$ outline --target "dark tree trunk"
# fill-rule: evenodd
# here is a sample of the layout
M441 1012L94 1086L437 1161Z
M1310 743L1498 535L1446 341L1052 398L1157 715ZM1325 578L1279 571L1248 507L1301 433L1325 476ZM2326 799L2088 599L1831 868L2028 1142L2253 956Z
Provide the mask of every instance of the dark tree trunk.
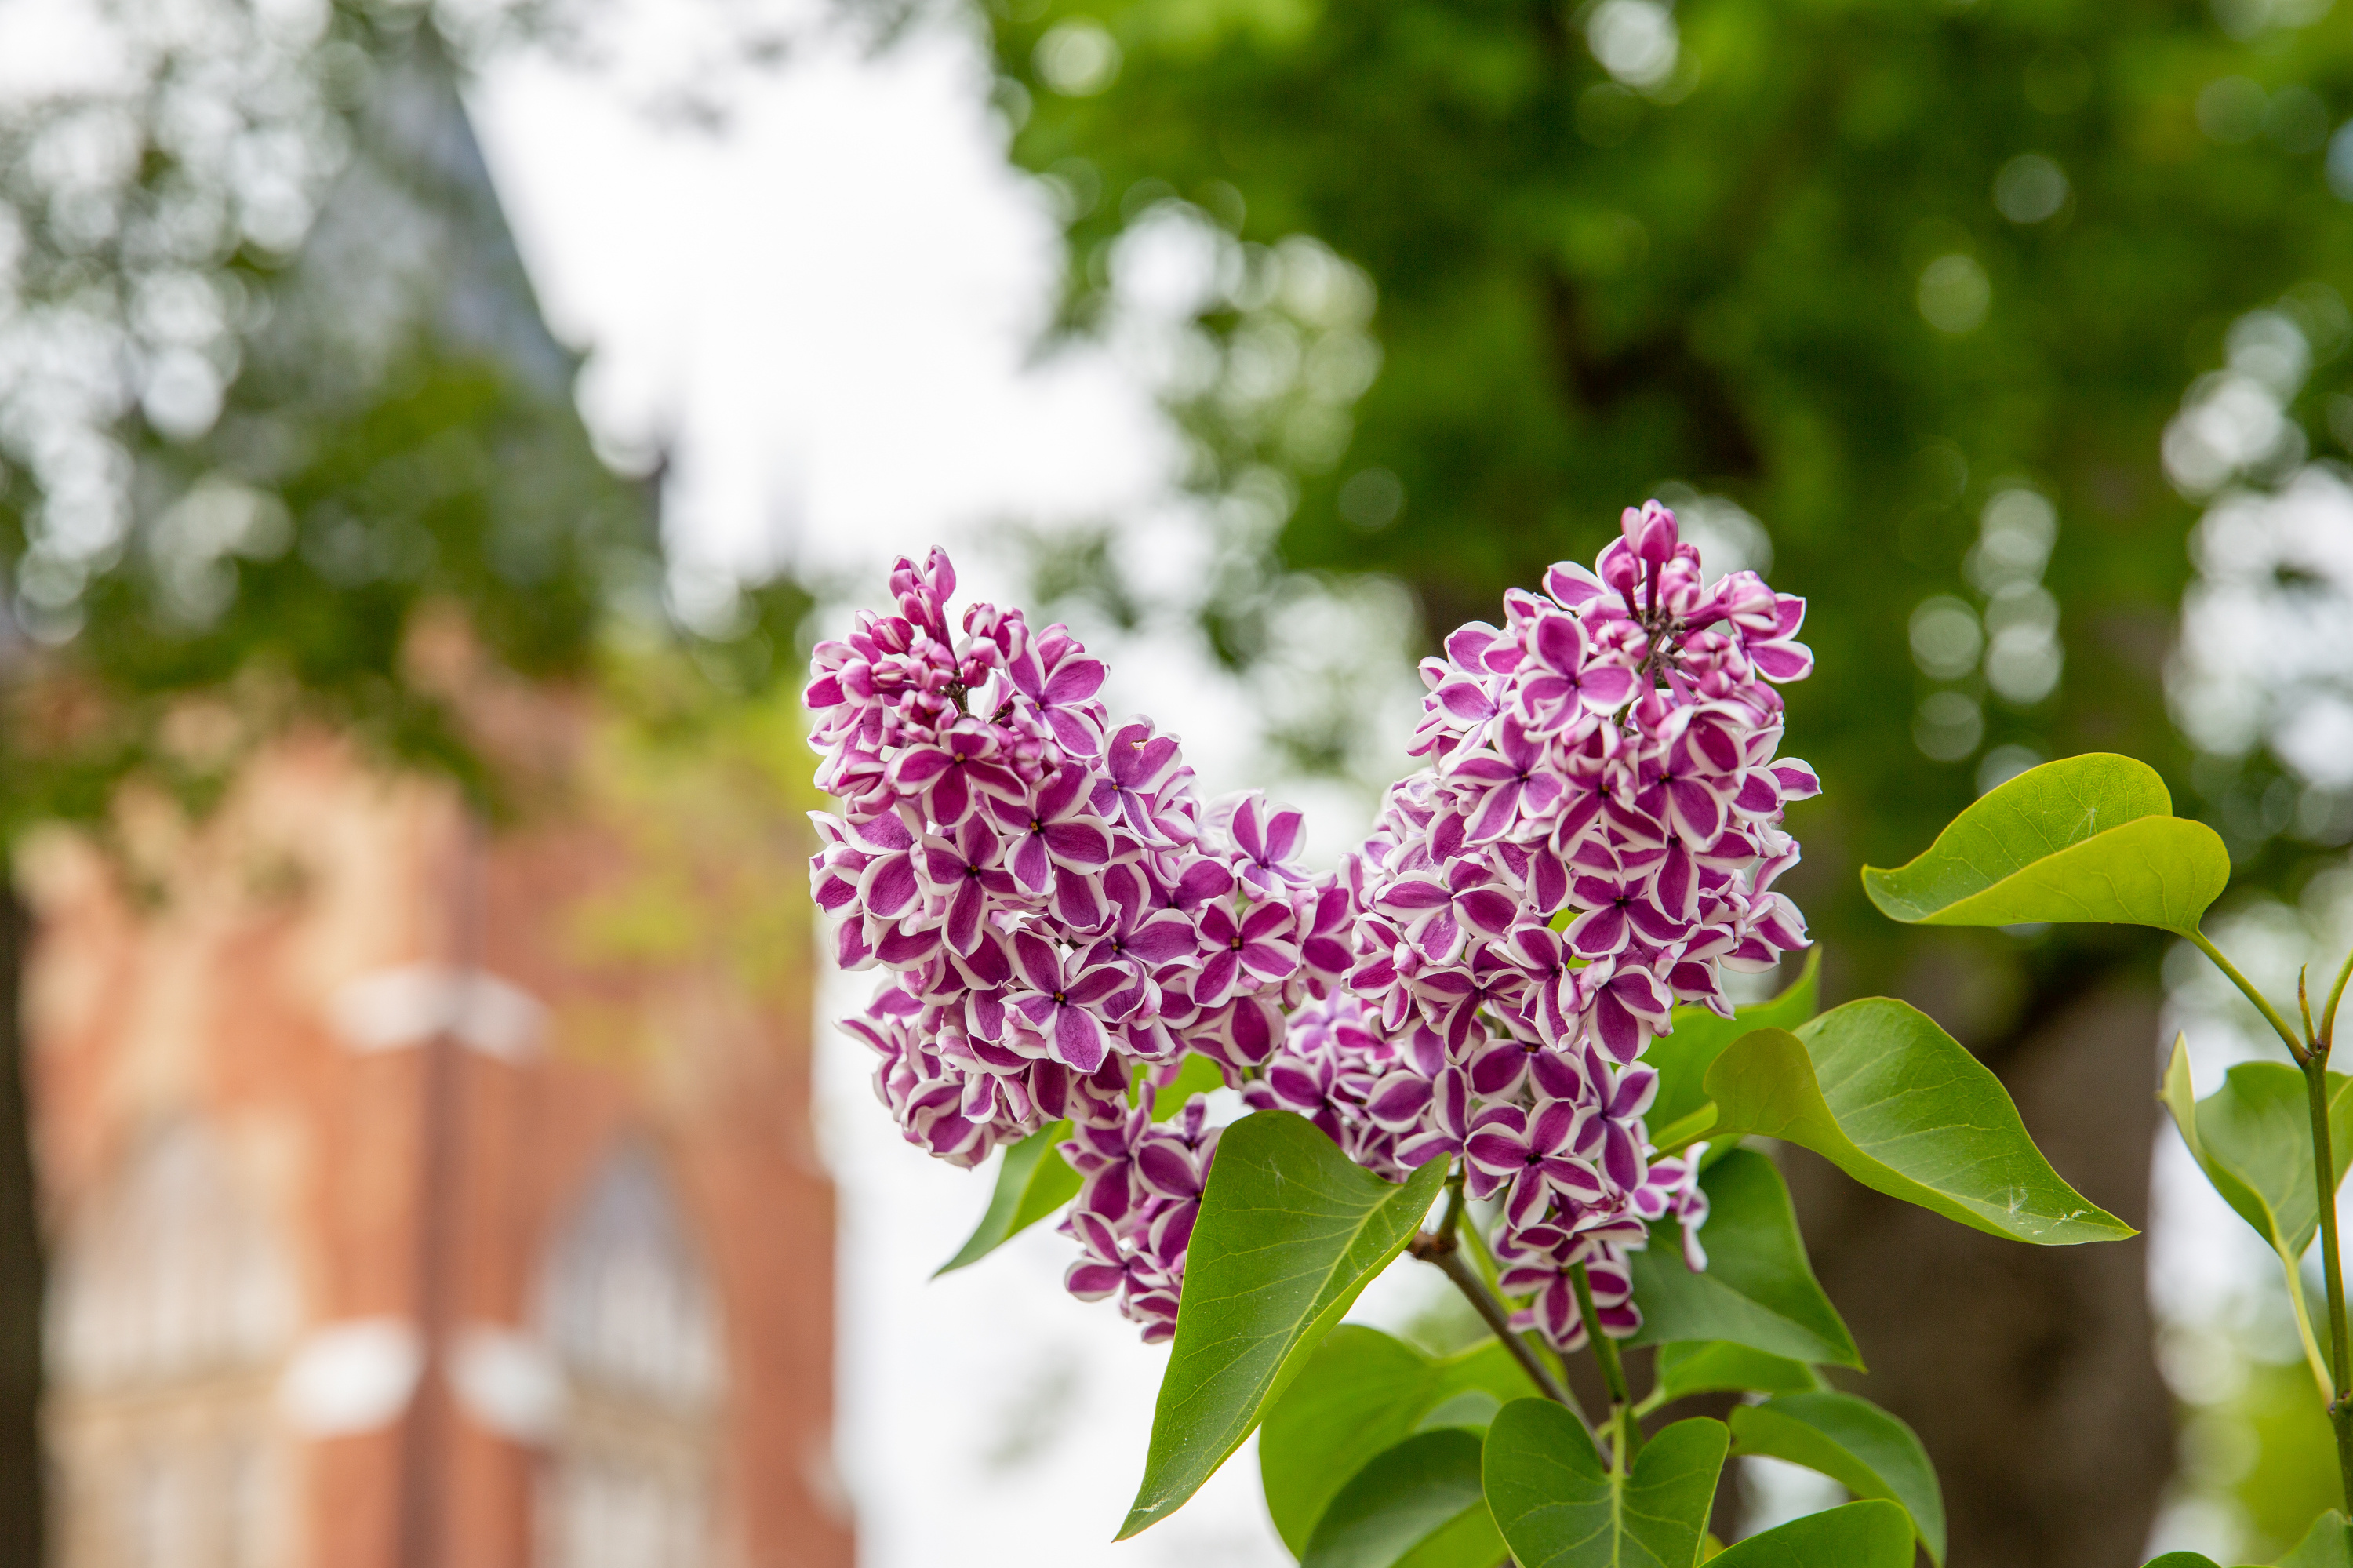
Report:
M1995 1238L1861 1188L1808 1152L1790 1150L1785 1162L1820 1282L1847 1318L1872 1372L1854 1385L1917 1429L1941 1477L1950 1518L1951 1568L2126 1568L2137 1563L2175 1454L2169 1398L2155 1369L2143 1240L2048 1249ZM2147 991L2119 983L2087 991L1996 1048L1985 1049L2052 1165L2083 1193L2136 1226L2145 1226L2157 1102L2156 1001Z
M0 860L0 1568L39 1568L44 1557L45 1473L39 1424L43 1373L41 1327L45 1269L30 1141L24 1032L20 1008L24 950L30 928L30 915L7 884L5 860Z

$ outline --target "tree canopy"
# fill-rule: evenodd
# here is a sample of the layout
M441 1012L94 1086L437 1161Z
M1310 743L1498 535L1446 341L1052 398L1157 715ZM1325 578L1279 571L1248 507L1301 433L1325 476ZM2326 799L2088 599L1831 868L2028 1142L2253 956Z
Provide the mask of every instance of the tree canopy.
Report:
M1430 632L1495 614L1498 593L1559 557L1588 556L1624 505L1658 493L1694 512L1719 560L1770 551L1777 585L1807 595L1819 673L1792 697L1793 725L1831 790L1807 837L1830 869L1806 898L1852 956L1892 939L1862 905L1849 867L1914 845L1976 791L1985 765L2112 748L2185 768L2161 702L2160 672L2200 490L2338 441L2326 414L2348 334L2353 213L2330 189L2331 130L2353 89L2353 38L2303 0L2146 0L2094 7L2052 0L1950 4L1466 0L1000 0L994 36L1019 162L1056 184L1069 224L1071 323L1083 326L1107 296L1119 237L1180 213L1230 237L1220 280L1198 310L1203 363L1176 391L1212 492L1280 476L1288 507L1272 547L1289 568L1393 573L1418 593ZM2166 432L2198 377L2261 355L2261 338L2295 363L2272 382L2297 429L2252 451L2167 454ZM2259 763L2249 782L2200 773L2211 795L2264 785Z

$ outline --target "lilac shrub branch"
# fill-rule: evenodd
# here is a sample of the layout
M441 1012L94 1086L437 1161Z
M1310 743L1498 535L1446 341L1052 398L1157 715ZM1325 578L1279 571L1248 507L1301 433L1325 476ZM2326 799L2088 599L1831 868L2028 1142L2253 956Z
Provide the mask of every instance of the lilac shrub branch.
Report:
M1499 1301L1474 1267L1463 1258L1455 1238L1442 1231L1418 1234L1408 1247L1413 1257L1435 1265L1458 1289L1489 1330L1513 1357L1542 1394L1585 1418L1573 1394L1525 1339L1512 1328L1510 1309Z
M2326 1049L2316 1039L2303 1067L2312 1127L2316 1196L2331 1340L2332 1387L2327 1409L2337 1445L2343 1501L2353 1509L2353 1358L2348 1357L2348 1330L2336 1203L2335 1167L2331 1136ZM2290 1280L2291 1289L2301 1290L2301 1280Z
M2314 1184L2329 1330L2327 1408L2337 1452L2341 1501L2353 1513L2353 1328L2349 1328L2342 1266L2328 1080L2335 1016L2348 979L2353 977L2353 954L2348 954L2316 1028L2308 1000L2306 973L2298 972L2298 1008L2303 1027L2301 1035L2262 993L2201 931L2191 930L2190 939L2258 1010L2282 1039L2306 1081L2313 1153ZM2290 1290L2301 1290L2291 1268ZM2296 1311L2300 1325L2306 1316L2299 1299Z

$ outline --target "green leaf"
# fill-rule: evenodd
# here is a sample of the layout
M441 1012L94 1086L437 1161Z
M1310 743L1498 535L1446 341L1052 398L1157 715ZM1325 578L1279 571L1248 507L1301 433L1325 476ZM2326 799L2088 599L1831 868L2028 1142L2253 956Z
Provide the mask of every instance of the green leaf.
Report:
M955 1255L934 1273L934 1278L973 1264L1033 1224L1060 1210L1080 1191L1081 1180L1059 1152L1059 1145L1071 1135L1069 1122L1057 1121L1007 1150L1000 1160L997 1183L981 1222ZM1222 1076L1215 1063L1196 1054L1186 1059L1175 1080L1156 1093L1153 1120L1165 1122L1179 1112L1193 1095L1221 1086ZM1136 1086L1130 1091L1131 1103L1139 1096Z
M1505 1399L1484 1389L1470 1389L1449 1398L1422 1416L1415 1425L1416 1433L1451 1428L1483 1433ZM1513 1390L1510 1398L1525 1393L1525 1388Z
M1922 855L1895 871L1866 868L1862 875L1872 901L1893 919L1914 924L2000 926L2023 923L2122 923L2189 934L2230 879L2229 853L2211 827L2172 817L2170 797L2155 770L2128 757L2091 753L2030 769L1986 794L1953 821Z
M2273 1249L2280 1264L2306 1362L2325 1397L2333 1385L2305 1295L2300 1260L2318 1230L2318 1210L2313 1188L2313 1146L2307 1086L2300 1070L2281 1063L2246 1063L2230 1068L2223 1087L2201 1102L2194 1097L2185 1038L2178 1036L2159 1096L2211 1184ZM2328 1074L2329 1117L2336 1185L2341 1186L2353 1152L2353 1077Z
M2345 1515L2332 1509L2316 1520L2304 1539L2275 1564L2274 1568L2353 1568L2353 1535L2349 1535ZM2176 1551L2151 1560L2144 1568L2221 1568L2211 1559L2194 1552Z
M1659 1088L1646 1119L1659 1133L1655 1145L1664 1152L1680 1145L1670 1137L1676 1125L1706 1107L1708 1097L1703 1085L1705 1071L1724 1050L1743 1035L1757 1028L1773 1027L1793 1030L1815 1016L1819 1002L1820 946L1810 951L1799 976L1773 999L1737 1009L1735 1017L1727 1020L1703 1007L1679 1007L1673 1011L1672 1033L1651 1042L1643 1060L1659 1073Z
M2191 1151L2219 1192L2276 1252L2299 1260L2317 1232L2318 1210L2314 1191L2313 1144L2307 1086L2301 1071L2284 1063L2248 1062L2229 1068L2224 1086L2202 1100L2193 1100L2185 1042L2178 1037L2160 1095ZM2332 1155L2339 1186L2353 1158L2353 1076L2328 1074Z
M1486 1499L1494 1521L1520 1568L1690 1568L1695 1563L1730 1437L1720 1422L1697 1417L1667 1426L1641 1447L1630 1478L1613 1474L1581 1422L1567 1409L1546 1399L1517 1400L1498 1413L1487 1435L1483 1467Z
M1999 1079L1923 1013L1901 1001L1872 997L1825 1012L1799 1031L1759 1030L1736 1042L1708 1072L1705 1087L1719 1107L1711 1138L1757 1132L1810 1148L1867 1186L1993 1234L2050 1245L2120 1239L2137 1233L2084 1198L2053 1171L2031 1139Z
M1913 1525L1902 1508L1888 1501L1876 1499L1854 1502L1805 1517L1737 1542L1710 1561L1710 1568L1913 1568L1915 1557Z
M1710 1200L1710 1217L1701 1234L1708 1251L1707 1270L1694 1275L1685 1266L1677 1225L1672 1219L1654 1224L1649 1247L1630 1255L1635 1299L1644 1321L1630 1343L1640 1345L1698 1340L1728 1340L1777 1357L1862 1368L1852 1338L1812 1274L1786 1185L1769 1158L1755 1150L1735 1150L1704 1173L1701 1184Z
M1398 1561L1397 1568L1495 1568L1509 1562L1507 1550L1484 1506L1465 1513Z
M1061 1157L1056 1146L1071 1136L1070 1123L1057 1121L1005 1150L1000 1159L997 1184L982 1220L956 1254L934 1272L934 1278L976 1262L1030 1224L1061 1208L1078 1192L1082 1180Z
M1742 1344L1722 1340L1694 1340L1661 1343L1655 1361L1655 1382L1650 1400L1662 1404L1704 1393L1742 1392L1781 1393L1810 1392L1824 1386L1817 1372L1804 1361L1767 1353Z
M1761 1405L1736 1407L1729 1416L1736 1452L1768 1456L1809 1467L1841 1483L1857 1499L1883 1499L1902 1506L1932 1560L1942 1564L1946 1547L1946 1515L1935 1470L1915 1433L1905 1423L1870 1402L1841 1393L1825 1391L1777 1396Z
M1378 1454L1341 1488L1316 1525L1300 1568L1392 1568L1470 1516L1486 1529L1471 1532L1457 1547L1457 1559L1474 1568L1492 1568L1504 1556L1504 1543L1487 1517L1482 1484L1482 1439L1472 1432L1452 1428L1417 1435Z
M1502 1345L1491 1340L1460 1355L1438 1359L1370 1327L1345 1323L1331 1331L1264 1418L1258 1458L1268 1511L1283 1542L1295 1554L1303 1554L1321 1516L1343 1484L1375 1457L1418 1431L1473 1421L1482 1430L1500 1404L1532 1393L1528 1378Z
M1387 1182L1355 1165L1314 1125L1289 1112L1261 1110L1223 1131L1190 1245L1174 1341L1156 1404L1145 1477L1118 1539L1131 1537L1179 1508L1243 1441L1368 1282L1404 1248L1443 1184L1448 1161L1430 1160L1402 1185Z
M2277 1568L2353 1568L2353 1530L2349 1530L2346 1515L2331 1509L2317 1519L2303 1540L2278 1562Z

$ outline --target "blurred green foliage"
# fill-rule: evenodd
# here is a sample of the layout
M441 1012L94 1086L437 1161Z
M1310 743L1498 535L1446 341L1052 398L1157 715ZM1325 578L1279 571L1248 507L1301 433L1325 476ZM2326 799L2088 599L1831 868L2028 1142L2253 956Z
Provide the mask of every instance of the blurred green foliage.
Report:
M650 508L596 463L581 432L493 360L421 351L381 397L351 410L313 411L239 381L223 427L203 442L142 451L142 481L179 498L134 536L147 559L94 578L79 601L87 623L53 660L63 678L86 685L104 709L94 732L110 744L47 748L37 732L28 749L64 767L53 776L69 792L26 805L82 817L100 809L113 772L142 765L210 779L244 747L207 755L170 745L165 726L174 700L197 693L231 693L242 742L298 716L352 729L387 756L452 774L488 800L496 788L455 724L449 698L404 664L404 650L420 615L438 604L459 609L495 659L523 674L563 677L585 672L605 614L598 550L650 556ZM187 560L181 536L216 525L190 518L208 512L237 534L229 551ZM281 464L252 459L264 439L289 455Z
M9 592L0 646L0 828L46 815L99 821L121 780L141 776L201 806L250 747L290 722L322 722L358 735L388 759L447 773L495 809L502 789L458 717L463 694L416 653L419 630L454 617L496 665L533 679L585 679L617 645L679 664L695 695L670 689L649 718L672 726L712 697L766 687L808 601L790 585L704 593L699 617L681 617L668 594L652 481L615 473L594 450L571 400L575 358L547 334L458 99L459 65L418 5L348 0L311 9L197 0L170 20L130 7L102 10L128 40L123 79L0 105L0 555ZM496 14L528 31L529 6Z
M1127 243L1173 217L1227 238L1173 397L1198 440L1196 482L1270 512L1274 569L1396 574L1418 594L1432 639L1563 556L1590 557L1625 504L1662 493L1738 535L1764 520L1777 587L1807 595L1818 673L1790 694L1792 748L1820 766L1830 795L1797 821L1811 863L1800 897L1833 948L1839 992L1892 985L1905 941L1862 905L1852 867L1900 863L1972 796L1989 750L2120 750L2158 762L2185 798L2189 758L2166 720L2160 673L2196 507L2167 480L2160 443L2193 378L2221 365L2232 321L2268 305L2296 325L2316 366L2289 412L2322 440L2353 287L2353 214L2327 185L2328 133L2353 94L2353 35L2323 0L2118 0L1851 1L1620 0L997 0L995 42L1017 160L1051 182L1068 223L1071 327L1103 317ZM2064 674L2045 696L2031 673L1990 690L1964 624L1915 660L1915 610L1945 595L1970 616L2046 615L2055 594ZM2000 596L2000 563L1978 550L1988 501L2023 486L2056 507L2055 553ZM1226 585L1210 612L1223 648L1244 657L1267 574ZM2074 949L2046 942L2000 993L2073 988ZM2201 772L2211 800L2268 782ZM2016 944L1992 938L1978 948L2006 973Z
M2239 1539L2225 1550L2231 1560L2268 1561L2300 1540L2317 1515L2340 1502L2334 1442L2306 1364L2252 1357L2230 1330L2209 1330L2202 1344L2177 1347L2175 1353L2195 1354L2202 1362L2203 1398L2181 1406L2181 1467L2175 1479L2175 1501L2213 1510L2211 1524L2238 1532ZM2266 1348L2280 1336L2262 1335Z
M652 493L600 462L571 403L572 358L547 334L466 123L452 61L417 6L348 0L311 7L206 0L148 7L126 1L94 5L81 20L120 47L116 70L0 101L0 880L15 835L32 821L66 817L106 835L121 787L138 780L203 810L252 750L292 725L322 724L353 734L385 760L453 776L486 808L510 795L462 714L480 664L453 642L469 639L492 667L554 681L584 676L629 629L649 673L699 663L737 686L767 672L755 603L738 595L719 605L704 636L666 616ZM40 1231L16 1031L0 1031L0 1566L34 1568L44 1559ZM0 909L0 1003L13 1018L22 916L11 895ZM708 680L649 710L676 727L710 706Z
M2301 1366L2263 1362L2255 1365L2245 1390L2230 1406L2231 1414L2245 1423L2254 1440L2254 1461L2232 1489L2254 1538L2249 1544L2257 1555L2265 1556L2286 1550L2303 1537L2316 1517L2341 1501L2335 1451L2326 1417L2315 1398L2309 1378Z

